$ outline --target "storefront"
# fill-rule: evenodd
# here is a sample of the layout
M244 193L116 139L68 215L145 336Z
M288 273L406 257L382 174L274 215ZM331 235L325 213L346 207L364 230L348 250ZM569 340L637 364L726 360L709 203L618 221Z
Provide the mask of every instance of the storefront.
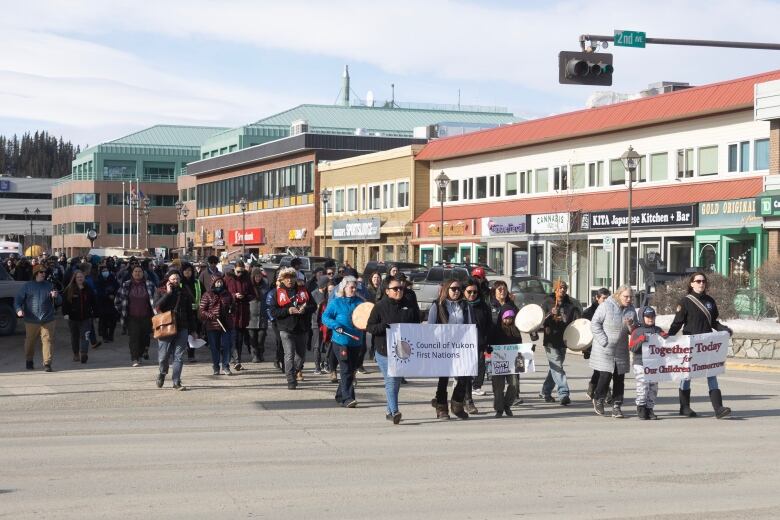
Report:
M492 217L483 217L481 235L487 246L487 264L499 274L520 276L529 274L528 251L528 235L527 231L529 228L527 215L516 215L512 216Z
M478 263L487 264L487 245L481 241L477 224L481 223L481 219L466 219L462 220L452 221L445 220L443 228L444 245L443 255L440 242L441 232L441 222L421 222L416 225L416 234L419 244L419 263L429 266L442 260L449 263Z
M259 246L265 243L265 232L264 228L247 228L245 229L233 229L229 230L228 237L230 245L237 248L246 247L247 254L259 255Z

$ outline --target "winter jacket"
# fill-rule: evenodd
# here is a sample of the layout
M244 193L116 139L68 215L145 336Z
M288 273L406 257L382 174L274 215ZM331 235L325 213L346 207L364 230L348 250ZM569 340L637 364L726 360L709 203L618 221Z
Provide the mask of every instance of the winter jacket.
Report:
M241 276L237 276L233 270L224 277L227 290L233 298L234 302L234 312L231 317L234 328L243 329L247 328L250 317L250 303L254 298L254 292L249 273L242 272ZM237 293L242 294L242 299L235 298Z
M266 303L266 298L271 286L264 278L260 284L255 284L252 289L254 297L249 303L249 320L247 328L252 329L263 329L267 328L268 322Z
M221 292L217 293L212 289L203 294L199 306L199 316L201 321L207 330L222 331L220 324L227 330L233 329L233 322L230 318L233 308L233 299L231 295L224 287ZM212 277L212 281L217 277Z
M496 328L491 307L481 298L475 302L467 302L473 313L474 322L477 326L478 347L480 352L484 352L489 343L489 335L492 329Z
M491 310L492 322L495 326L501 326L501 317L500 319L501 309L506 306L510 306L517 312L519 309L512 299L507 298L504 304L501 304L497 299L493 298L494 299L490 299L490 306Z
M632 365L643 365L642 350L643 343L647 341L650 335L655 334L665 337L669 336L660 327L653 325L654 326L641 325L633 330L630 336L629 343L629 349L633 354Z
M463 299L456 302L447 301L443 302L437 300L433 302L429 311L427 323L430 324L448 324L450 321L450 314L448 306L453 304L460 307L464 318L463 324L473 324L474 320L473 311Z
M55 320L55 308L62 304L62 296L58 293L57 298L52 298L50 293L55 288L49 281L37 282L33 280L25 283L15 297L14 304L15 311L23 310L24 314L24 322L34 324L44 324Z
M705 293L699 295L691 292L691 296L698 300L709 312L711 319L711 323L707 318L703 311L692 301L686 296L679 301L674 318L669 330L669 335L675 335L682 327L683 335L690 335L708 333L714 330L719 331L728 331L731 335L731 329L722 324L718 320L719 314L716 303L713 298Z
M360 348L363 343L363 331L355 327L352 321L352 315L356 307L365 301L361 298L356 296L350 297L338 297L330 300L322 316L322 322L326 327L332 331L332 342L341 346Z
M119 283L112 272L107 278L99 277L97 284L98 289L97 294L97 306L96 310L99 317L117 319L118 315L115 306L115 300L119 287Z
M630 367L628 349L629 326L625 320L629 319L636 323L636 311L632 304L622 308L612 296L599 306L591 322L591 328L593 335L592 350L589 365L594 370L612 373L616 366L619 374L624 374L628 372Z
M405 304L402 300L397 301L386 296L376 303L369 316L367 323L366 332L372 335L372 344L377 353L387 357L386 335L389 325L395 323L419 323L419 314L418 310Z
M157 313L161 313L169 311L173 311L176 321L177 331L186 330L191 333L193 332L197 333L197 323L192 305L192 300L188 291L184 290L180 287L175 288L172 292L168 293L167 288L164 286L157 290L154 299L154 308Z
M316 309L316 305L305 287L295 287L288 289L282 285L276 289L269 292L271 299L269 308L269 312L276 322L279 331L301 333L306 333L311 327L310 323L311 315ZM301 292L305 301L296 305L305 312L290 315L289 310L295 305L296 295ZM286 292L286 297L287 303L280 304L280 293Z
M543 310L546 317L543 323L544 331L544 342L545 346L550 346L554 348L562 349L566 349L563 339L563 335L566 328L569 324L580 317L580 312L570 299L568 295L564 295L556 315L550 314L555 305L555 295L553 294L548 296L543 305Z
M85 284L81 290L74 284L71 288L66 290L63 296L63 301L62 312L64 316L67 315L70 320L77 321L81 321L93 318L96 312L96 297L94 292Z
M115 301L115 307L119 314L121 320L124 321L127 319L129 310L129 299L130 287L134 280L131 279L124 282L117 293ZM143 280L149 297L150 308L154 308L154 297L156 289L153 283L148 280Z

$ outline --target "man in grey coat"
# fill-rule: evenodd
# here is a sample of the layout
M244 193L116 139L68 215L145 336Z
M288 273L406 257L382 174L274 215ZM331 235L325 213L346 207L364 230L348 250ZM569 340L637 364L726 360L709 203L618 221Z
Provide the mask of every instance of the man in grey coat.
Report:
M623 400L625 375L631 368L629 359L628 342L629 336L637 321L635 309L632 304L632 289L627 285L621 285L614 294L598 307L591 321L593 341L589 367L600 373L593 400L594 410L597 415L605 416L604 403L610 382L613 378L613 405L612 418L624 418L621 408Z

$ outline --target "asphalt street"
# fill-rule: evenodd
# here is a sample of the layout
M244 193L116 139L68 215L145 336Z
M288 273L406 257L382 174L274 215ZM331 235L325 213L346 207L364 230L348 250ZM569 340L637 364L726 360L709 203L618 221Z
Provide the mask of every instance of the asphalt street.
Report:
M759 519L780 517L780 406L780 367L767 362L747 371L730 369L720 379L726 403L735 410L730 420L714 420L703 380L693 383L694 407L703 417L689 420L676 416L676 389L671 383L662 385L657 409L661 421L640 421L635 418L633 379L627 378L626 420L596 417L584 392L590 372L583 358L572 354L567 360L573 405L546 404L537 396L547 364L538 358L537 373L522 378L521 395L525 402L515 407L515 418L494 419L489 396L476 398L481 413L466 421L437 421L430 401L436 389L434 380L413 380L401 389L402 424L395 426L385 420L384 388L374 363L366 363L371 373L358 378L356 409L335 407L335 385L308 370L299 390L287 391L282 375L269 363L247 364L248 370L234 376L212 376L207 350L198 351L198 364L185 364L183 380L189 391L155 388L156 365L131 368L125 337L91 352L88 364L72 363L64 327L59 328L53 373L43 373L38 352L35 371L25 371L21 333L0 340L0 519L115 518L348 518L608 518Z

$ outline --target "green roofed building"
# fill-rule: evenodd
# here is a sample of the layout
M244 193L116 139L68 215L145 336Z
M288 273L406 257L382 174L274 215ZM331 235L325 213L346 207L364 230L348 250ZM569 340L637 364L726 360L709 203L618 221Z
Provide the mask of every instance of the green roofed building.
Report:
M177 197L176 179L189 163L200 159L200 147L208 137L227 128L220 127L157 125L120 138L90 147L79 154L73 162L71 174L58 180L52 191L53 213L53 249L66 251L68 255L83 254L91 248L86 235L87 230L94 229L98 234L94 248L121 247L129 249L171 248L174 244L177 222L175 204ZM131 190L135 190L137 180L140 192L141 206L137 214L133 211L131 227L128 203ZM145 215L143 199L148 199L149 215Z

